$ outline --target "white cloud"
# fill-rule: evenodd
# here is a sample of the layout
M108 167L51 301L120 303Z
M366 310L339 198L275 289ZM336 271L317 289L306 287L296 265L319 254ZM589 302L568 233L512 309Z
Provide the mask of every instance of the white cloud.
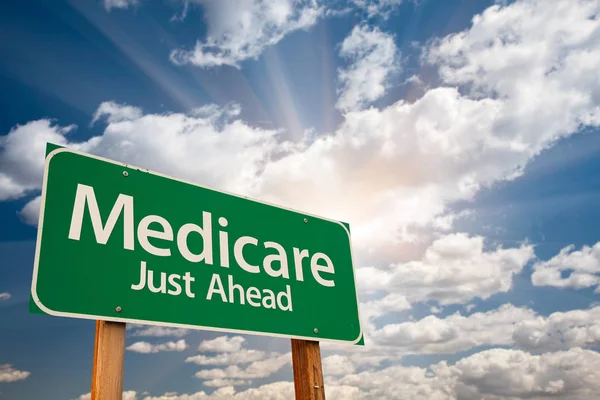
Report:
M9 364L0 364L0 382L14 382L24 380L28 378L31 373L26 371L21 371L14 368Z
M212 400L216 399L239 400L286 400L294 398L294 387L292 382L274 382L240 392L236 392L233 387L223 387L210 395L203 392L199 392L192 394L182 394L178 395L174 394L155 397L146 396L143 400ZM355 387L332 385L325 385L326 398L333 400L354 400L367 399L361 393L360 389Z
M574 310L566 312L556 312L547 317L543 317L539 316L534 319L525 319L516 325L513 337L515 344L520 347L530 351L545 351L565 349L576 347L596 347L600 345L600 307L594 307L587 310Z
M544 352L569 349L574 347L595 348L600 345L600 306L588 309L554 313L548 316L541 316L529 308L505 304L496 309L484 312L478 312L465 316L457 312L444 318L431 315L418 320L409 320L399 323L386 323L379 327L371 323L365 324L365 333L366 347L350 347L327 343L322 344L323 349L326 354L334 353L327 362L328 374L341 375L339 371L348 370L359 371L379 365L384 361L394 363L400 361L403 356L409 354L452 354L485 346L510 346L533 352Z
M195 376L206 381L203 383L207 386L224 387L246 385L252 383L248 379L265 378L276 372L286 365L291 364L291 353L283 354L243 348L244 338L240 336L232 337L222 336L214 339L201 342L199 346L199 351L206 352L221 352L213 356L199 355L186 358L186 362L203 366L212 365L220 365L227 366L227 368L204 369L197 372ZM251 363L243 368L238 365Z
M588 399L596 397L600 394L600 383L595 377L597 370L600 366L600 353L588 350L583 350L575 348L567 351L534 355L516 350L495 349L479 353L459 361L450 370L452 374L461 374L456 388L457 397L475 399L485 395L493 395L506 398L514 397L525 398L536 398L548 397L566 399Z
M490 251L484 251L484 241L482 237L470 237L461 233L447 235L435 241L426 251L421 260L397 264L386 270L381 270L376 273L377 279L369 279L368 275L372 274L373 269L357 269L359 285L365 290L387 290L401 293L411 302L424 301L434 299L442 304L463 303L475 297L486 299L495 293L508 291L512 286L513 275L520 273L523 268L534 255L532 246L524 245L518 248L503 249L499 247Z
M34 190L39 190L43 173L46 142L50 142L64 146L67 142L65 135L74 129L74 126L60 127L53 125L51 120L43 119L14 127L8 134L0 137L0 201L20 198L28 192Z
M400 69L397 63L397 51L393 35L382 32L378 29L365 26L355 26L348 37L342 43L340 53L342 57L351 60L351 65L339 71L339 79L342 86L336 107L343 111L357 110L383 96L387 88L390 75Z
M107 116L108 125L103 135L92 138L85 142L68 142L65 135L75 127L60 127L52 124L50 120L40 120L17 126L0 139L0 201L19 198L32 191L40 191L42 180L46 141L127 162L143 168L147 168L214 187L241 193L247 192L254 184L256 176L271 153L277 150L280 145L275 139L276 131L253 128L238 120L229 119L236 114L234 109L214 109L211 114L207 109L199 116L179 114L144 115L134 120L124 119L123 114L135 115L128 111L121 112L118 107L124 107L127 111L129 106L113 106L107 107L102 104L102 114ZM39 199L35 199L20 213L27 221L35 222L39 211Z
M155 353L169 351L175 351L180 352L184 350L188 347L184 339L182 339L175 342L170 341L168 342L154 345L150 343L146 342L137 342L127 347L126 349L133 352L145 354Z
M389 312L397 312L409 310L411 306L406 297L397 293L390 293L380 299L372 300L361 304L362 307L361 312L366 318L375 318L380 316Z
M107 12L114 8L122 9L126 9L135 5L138 4L138 0L103 0L104 6Z
M355 5L363 9L367 12L368 17L380 16L384 18L388 18L391 13L404 1L402 0L352 0Z
M208 34L205 40L197 42L195 48L190 50L178 49L171 53L171 60L178 64L191 64L203 67L211 67L225 65L239 67L240 62L249 59L256 59L262 53L265 48L275 45L286 35L294 31L308 28L315 24L322 12L322 8L318 6L314 0L277 0L273 1L261 0L197 0L204 8L205 18L208 25Z
M397 365L376 371L366 371L356 374L347 375L339 379L330 379L324 386L337 385L356 388L362 392L362 398L371 400L378 399L384 400L397 398L398 394L401 393L403 399L412 400L424 400L428 399L443 400L448 400L452 399L452 381L446 378L437 376L428 372L425 368L411 367L406 367Z
M363 331L368 332L374 329L374 320L381 316L391 312L399 312L409 310L411 305L405 296L395 293L390 293L379 299L368 301L360 304L360 314L362 321ZM357 278L359 282L363 281L362 276L368 275L367 280L372 281L377 279L381 274L364 274L365 269L361 269L362 273ZM372 271L372 269L368 269L367 270Z
M574 348L564 351L535 355L520 350L494 349L483 351L462 359L451 365L443 361L425 368L396 365L381 369L348 374L339 378L329 376L325 385L327 398L333 400L388 400L397 399L400 392L405 400L493 400L525 398L537 399L550 398L561 400L572 399L579 400L595 398L600 394L600 383L595 373L600 367L600 353L594 351ZM282 400L294 397L293 382L275 382L238 392L231 386L221 388L211 394L200 392L193 394L167 394L158 397L146 396L143 400L188 400L221 399L246 400Z
M143 328L138 328L133 334L133 336L158 337L183 337L189 333L189 329L177 328L171 328L159 326L148 326Z
M212 379L214 380L210 380L203 382L204 385L210 387L223 387L242 386L251 384L251 381L244 380L224 379Z
M276 382L264 385L257 388L253 388L236 394L233 398L235 400L285 400L294 398L294 390L293 383L289 382Z
M143 400L213 400L217 399L224 400L286 400L294 397L294 390L293 383L289 382L276 382L253 388L240 392L236 393L235 389L230 386L221 388L210 394L207 394L203 391L192 394L166 395L156 397L146 396Z
M517 324L525 320L533 320L536 316L532 310L517 307L507 304L496 310L492 310L484 313L476 313L466 316L456 313L444 318L429 316L417 321L409 321L401 323L388 324L372 333L369 338L379 345L400 348L403 354L433 354L454 353L485 345L513 345L513 335Z
M214 339L202 341L197 349L202 352L217 352L226 353L237 352L241 350L244 342L245 342L245 338L238 336L233 337L225 336L221 336Z
M322 359L322 363L323 371L324 376L337 376L350 374L355 372L356 368L349 356L343 355L339 355L335 354L326 357Z
M402 101L380 110L372 109L349 113L334 135L319 138L297 153L268 164L262 176L264 193L328 215L339 215L353 223L357 245L372 250L380 258L391 253L405 253L399 243L418 240L411 227L431 225L431 221L445 212L448 204L454 201L471 199L478 190L500 180L516 178L529 161L560 138L573 134L584 124L597 125L597 101L600 84L589 78L600 64L600 57L593 44L595 20L589 2L561 1L557 8L544 1L535 3L534 9L523 14L515 13L512 5L505 8L493 7L468 30L435 43L428 48L426 61L441 67L442 86L429 90L413 104ZM493 40L500 32L515 31L523 57L532 59L518 68L503 61L511 56L514 48ZM567 29L568 36L579 32L581 46L575 47L562 40L551 39ZM531 21L541 21L546 36L542 38L529 27ZM548 48L545 53L558 55L568 63L557 63L556 58L538 57L538 49ZM568 6L566 27L562 14L537 9L561 9ZM472 68L478 74L469 75L465 66ZM482 49L494 49L492 54L484 53ZM484 83L491 88L486 91L480 88ZM471 86L478 87L477 91L466 91ZM581 61L576 66L571 60Z
M23 209L18 212L23 222L33 226L37 226L39 219L40 210L41 204L41 196L37 196L27 203Z
M530 152L538 152L553 139L564 136L577 129L580 124L598 125L600 118L598 99L600 82L593 76L600 62L600 55L597 50L600 4L594 0L583 0L575 2L567 0L548 2L541 0L516 1L505 7L494 5L473 19L473 26L467 31L445 37L431 48L428 57L429 61L440 66L441 77L449 84L470 85L474 96L492 96L502 100L503 116L496 122L501 130L516 130L520 134L514 137L512 145L517 147L529 144Z
M598 80L590 79L600 62L594 43L596 3L563 1L554 4L530 1L517 6L527 9L522 13L512 5L505 8L493 7L468 30L430 46L428 61L441 66L443 84L467 86L475 84L492 86L488 96L482 96L482 89L463 95L453 88L441 87L429 90L422 98L411 104L400 102L381 110L370 110L349 114L336 135L318 140L298 156L288 157L267 166L268 186L291 177L296 187L303 187L304 194L283 184L272 189L277 195L336 213L353 216L359 243L369 243L362 237L372 237L381 244L380 237L410 239L406 226L412 223L426 224L444 211L446 204L459 199L469 199L481 187L518 175L530 159L562 137L577 131L581 124L597 125ZM568 41L552 40L564 30L568 37L579 37L579 48ZM513 30L518 40L500 42L492 39ZM516 53L530 61L516 67L508 61ZM302 177L292 171L305 171L317 180ZM347 210L358 206L360 210Z
M122 400L136 400L138 399L137 394L135 391L124 391L122 394ZM80 395L77 400L91 400L91 393L87 393L87 394Z
M113 123L125 121L129 121L139 119L143 115L141 109L131 106L118 104L112 101L108 101L100 104L93 117L92 124L98 121L103 117L107 118L108 123Z
M12 296L10 293L6 292L2 292L1 294L0 292L0 301L5 301L9 300Z
M348 375L340 379L330 380L333 384L359 388L364 399L395 399L400 392L403 399L414 400L434 399L439 400L462 399L466 400L487 399L492 400L526 398L587 399L597 397L600 392L600 383L595 377L595 371L600 365L600 353L576 348L567 351L538 355L534 355L518 350L494 349L481 352L460 360L455 365L449 366L445 361L432 365L428 369L415 367L394 366L377 371L369 371Z
M575 246L571 245L564 248L554 257L550 260L537 262L533 267L532 282L534 286L549 286L578 289L596 286L600 283L600 241L591 247L585 245L579 250L575 250ZM568 272L567 276L563 277L563 272Z
M270 353L258 350L241 349L234 352L225 353L221 353L214 356L199 355L188 357L185 361L197 364L198 365L227 365L248 363L264 359L268 357Z
M232 365L224 369L204 369L199 371L194 375L198 378L211 380L216 379L246 379L265 378L271 375L287 365L291 365L291 353L280 355L276 355L266 359L253 362L243 369L236 365Z

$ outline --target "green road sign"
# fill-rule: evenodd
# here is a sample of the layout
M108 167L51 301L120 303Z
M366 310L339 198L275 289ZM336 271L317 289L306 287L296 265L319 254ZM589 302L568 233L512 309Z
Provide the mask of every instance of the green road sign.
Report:
M48 315L160 325L361 344L362 331L359 316L349 230L345 224L210 189L138 168L63 148L50 151L46 159L32 289L32 298L36 306Z

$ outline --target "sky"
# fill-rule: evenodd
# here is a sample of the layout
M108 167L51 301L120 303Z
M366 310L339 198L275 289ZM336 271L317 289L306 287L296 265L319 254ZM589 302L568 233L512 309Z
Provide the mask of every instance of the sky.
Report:
M94 321L31 314L28 310L46 142L50 142L227 191L350 223L365 347L321 343L327 399L600 399L600 208L600 2L596 0L334 0L329 2L313 0L37 0L0 3L0 330L0 399L89 399L95 328ZM123 399L293 399L292 370L289 339L128 324Z

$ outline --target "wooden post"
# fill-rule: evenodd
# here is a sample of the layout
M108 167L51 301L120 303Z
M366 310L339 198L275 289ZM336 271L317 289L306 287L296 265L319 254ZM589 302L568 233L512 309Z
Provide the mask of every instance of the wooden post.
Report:
M325 400L325 396L319 341L311 341L291 339L294 380L295 392L296 400Z
M126 328L126 323L102 321L98 320L96 324L95 344L91 396L91 400L121 400L123 389L123 377L124 359Z

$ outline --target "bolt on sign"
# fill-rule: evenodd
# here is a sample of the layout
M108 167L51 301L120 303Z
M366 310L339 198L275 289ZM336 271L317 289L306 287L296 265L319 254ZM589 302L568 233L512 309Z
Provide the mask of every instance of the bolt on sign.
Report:
M345 224L207 188L131 166L64 148L49 147L46 159L32 289L32 309L56 316L179 327L362 344L362 332L359 316L349 229Z

